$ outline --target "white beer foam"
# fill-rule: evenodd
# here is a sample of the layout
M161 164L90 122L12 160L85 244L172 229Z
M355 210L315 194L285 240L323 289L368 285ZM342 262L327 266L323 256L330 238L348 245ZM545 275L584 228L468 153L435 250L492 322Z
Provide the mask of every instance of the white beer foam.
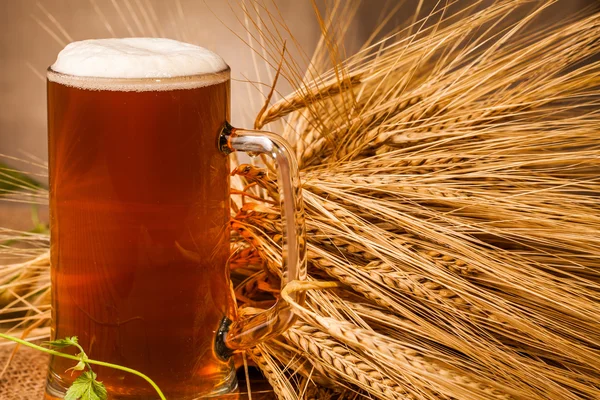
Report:
M202 47L169 39L159 38L123 38L119 39L97 39L74 42L66 46L59 54L57 59L48 72L48 80L84 89L101 90L138 91L171 90L213 85L229 79L229 68L220 56Z

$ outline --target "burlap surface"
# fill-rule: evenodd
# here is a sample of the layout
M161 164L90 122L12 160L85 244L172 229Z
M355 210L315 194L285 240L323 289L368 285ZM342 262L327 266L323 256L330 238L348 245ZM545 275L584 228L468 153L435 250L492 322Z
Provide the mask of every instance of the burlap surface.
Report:
M0 380L0 400L38 400L43 398L44 389L48 359L47 355L25 347L20 347L14 358ZM0 370L5 366L12 351L15 346L2 346L0 349Z

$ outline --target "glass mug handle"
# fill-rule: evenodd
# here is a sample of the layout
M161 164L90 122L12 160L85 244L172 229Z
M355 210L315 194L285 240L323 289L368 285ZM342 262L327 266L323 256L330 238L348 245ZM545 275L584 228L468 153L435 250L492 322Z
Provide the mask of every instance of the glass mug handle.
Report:
M304 211L298 167L295 157L288 143L278 135L262 131L237 129L226 123L219 137L219 149L227 155L235 151L252 153L268 154L276 161L278 176L278 189L280 197L283 236L282 249L282 268L281 289L292 280L306 280L306 245ZM226 321L217 337L216 350L221 357L226 358L234 351L251 347L286 330L295 322L296 318L289 305L280 298L271 308L261 313L243 318L237 321ZM305 296L304 292L293 292L291 295L294 301L303 304Z

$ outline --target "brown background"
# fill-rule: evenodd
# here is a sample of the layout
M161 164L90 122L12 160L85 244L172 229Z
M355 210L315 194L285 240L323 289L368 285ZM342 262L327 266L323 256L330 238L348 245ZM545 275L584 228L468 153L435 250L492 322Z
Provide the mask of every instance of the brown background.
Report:
M116 36L139 36L155 34L193 42L221 54L233 69L233 78L269 81L264 64L259 61L259 69L255 68L249 48L235 34L247 39L243 24L243 15L239 0L0 0L0 153L46 161L45 85L43 75L65 43L72 40ZM319 31L310 0L274 0L280 13L307 54L311 54L319 37ZM249 126L264 97L255 87L247 83L233 82L233 124ZM364 0L348 43L350 52L368 33L379 18L385 3L395 4L395 0ZM561 0L549 15L548 19L558 19L587 5L598 4L598 0ZM163 31L152 31L148 26L138 5L144 5L148 18L153 20L147 4L152 5ZM406 17L411 15L418 1L408 0L399 15ZM52 19L61 24L66 34L59 32ZM59 34L55 39L46 31L46 26ZM122 22L115 4L120 8L126 21ZM436 1L425 1L424 11ZM319 0L320 7L324 9L324 0ZM31 169L27 165L19 164L20 168ZM276 9L271 5L270 10L276 14ZM392 19L391 24L400 22ZM288 49L294 52L293 46Z

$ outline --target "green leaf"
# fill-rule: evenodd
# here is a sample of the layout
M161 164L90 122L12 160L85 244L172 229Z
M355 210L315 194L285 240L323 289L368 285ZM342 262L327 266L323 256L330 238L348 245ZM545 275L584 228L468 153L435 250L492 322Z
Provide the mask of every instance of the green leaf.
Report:
M102 382L95 381L97 376L93 371L85 371L76 379L68 390L63 400L106 400L108 396L106 389Z
M62 348L68 347L71 346L75 346L78 344L78 340L77 336L72 336L74 337L68 337L61 339L56 339L58 340L44 342L44 344L48 345L49 347Z

